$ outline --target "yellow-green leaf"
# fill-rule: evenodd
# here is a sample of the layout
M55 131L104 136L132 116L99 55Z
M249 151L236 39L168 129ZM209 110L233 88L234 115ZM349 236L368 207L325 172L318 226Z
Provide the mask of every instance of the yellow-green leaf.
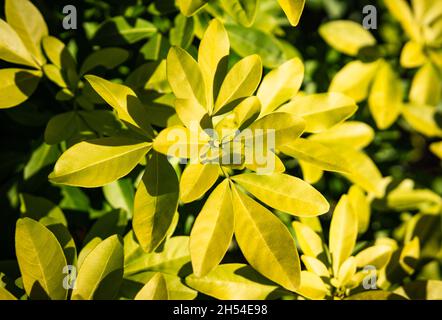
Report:
M116 234L99 243L86 257L79 270L75 284L75 288L72 293L72 300L105 300L114 299L118 292L123 276L124 254L122 241Z
M39 71L22 69L9 68L5 69L0 69L0 109L15 107L28 99L35 91L39 83L42 73Z
M43 65L45 61L41 48L41 42L44 37L48 35L48 29L42 15L37 8L33 5L31 1L25 0L6 0L5 5L5 13L7 22L17 33L32 56L38 61L39 65Z
M442 281L436 280L418 280L406 284L403 286L395 290L394 292L407 298L413 300L442 300Z
M168 293L166 281L161 273L156 273L143 287L137 294L133 300L168 300Z
M280 220L268 210L246 195L234 188L233 193L233 204L235 220L235 236L243 254L252 267L263 275L287 289L293 291L298 289L300 282L300 262L294 241L288 230Z
M333 78L328 92L340 92L354 99L357 103L366 99L368 95L369 89L378 69L379 63L378 61L367 63L359 61L352 61L346 65Z
M98 187L112 182L128 174L140 162L143 157L151 148L151 143L141 141L136 139L123 137L110 137L81 142L68 149L58 160L49 178L52 182L57 183L74 186L91 187Z
M442 142L435 142L437 143L432 143L430 146L430 150L437 156L441 159L442 159Z
M49 60L56 66L61 69L72 69L72 70L76 69L76 62L67 48L63 42L56 38L51 36L47 36L42 39L42 45L45 53Z
M358 107L353 99L340 93L332 93L310 95L297 97L289 103L281 107L278 111L291 113L292 114L303 118L306 122L306 132L311 132L316 133L324 131L331 128L336 125L341 123L350 117L356 112Z
M413 79L410 91L409 98L410 102L414 103L418 105L426 105L437 106L441 100L442 94L442 89L441 78L438 73L436 69L430 62L421 67Z
M382 130L389 128L394 123L401 112L403 96L403 90L401 81L396 73L388 63L384 62L378 70L373 84L371 90L369 98L369 104L370 110L378 128Z
M388 262L391 256L393 251L391 247L386 245L376 245L367 248L358 253L355 257L358 268L363 268L370 265L375 267L379 270L385 266Z
M422 44L412 41L408 41L405 45L402 50L400 60L401 65L406 68L415 68L423 65L427 60Z
M343 195L340 199L333 213L330 229L329 242L329 247L332 258L334 275L337 275L342 263L352 254L357 238L357 218L355 213L349 203L347 195Z
M156 248L164 239L171 224L178 205L179 191L178 179L174 170L164 155L154 153L146 165L146 170L136 192L134 209L133 226L134 231L141 246L145 251L150 252Z
M138 98L133 90L126 86L114 83L93 75L87 75L85 78L96 92L113 108L116 110L120 119L132 126L148 137L153 137L153 132L149 120L149 115L146 108Z
M356 263L355 258L351 256L344 261L340 267L339 270L337 277L337 281L338 287L345 287L352 279L356 272Z
M17 298L5 288L4 287L0 287L0 301L6 301L17 300Z
M190 239L190 252L194 274L199 277L205 275L215 268L221 261L230 245L233 236L234 226L234 218L230 186L228 180L224 180L211 194L197 217L191 232Z
M34 59L15 30L7 23L4 20L0 19L0 59L13 63L29 66L34 68L38 68L38 64Z
M87 73L97 67L103 67L107 69L113 69L124 62L129 58L129 51L119 48L105 48L99 50L92 53L86 58L81 67L79 74L83 75Z
M201 106L207 107L207 102L205 85L203 76L200 67L190 54L185 51L185 50L178 47L172 47L167 57L167 77L171 87L175 95L178 99L189 99L198 101Z
M307 139L300 138L280 148L280 151L285 154L308 163L312 164L316 167L323 170L330 171L348 173L348 169L347 160L334 150L319 142Z
M292 26L297 26L298 24L304 8L305 2L305 0L278 0L278 2L284 11L289 21Z
M63 251L54 234L41 224L29 218L22 218L17 221L15 239L17 260L19 265L24 287L28 296L32 299L42 299L63 300L67 298L67 291L63 286L63 281L66 275L63 273L63 269L67 264Z
M198 62L199 66L200 66L206 89L206 94L208 101L208 110L210 114L213 110L213 104L215 100L223 78L227 72L227 61L230 49L230 44L228 35L222 23L214 18L210 23L202 39L199 47Z
M302 84L304 76L304 66L302 62L298 57L290 60L268 73L264 78L258 90L257 95L261 102L262 106L262 114L267 114L273 111L287 101L295 97L299 90Z
M207 110L202 106L196 100L192 99L175 99L175 110L179 118L184 125L188 128L195 124L199 125L201 121L207 114Z
M233 66L226 76L221 86L214 108L214 113L218 113L221 109L234 102L240 99L245 98L253 94L257 88L261 80L262 72L262 63L260 57L257 55L251 55L241 60ZM199 84L200 88L201 84Z
M300 179L286 174L275 173L270 175L243 174L232 177L233 180L241 185L249 192L266 204L276 209L298 216L317 216L326 213L329 209L329 204L325 198L313 187Z
M181 177L180 182L180 198L184 203L188 203L196 200L203 196L215 183L219 176L219 166L215 164L203 164L197 163L195 164L189 164L184 170Z
M309 256L303 255L302 254L301 259L303 263L306 267L308 271L312 272L321 277L323 277L327 279L330 277L330 273L326 265L320 260L316 258Z
M207 275L203 277L198 277L191 275L186 278L186 284L192 288L212 297L222 300L263 300L271 297L277 291L278 286L262 276L250 267L244 264L224 264L217 267Z
M319 28L319 32L323 39L331 46L338 51L352 56L356 56L362 48L373 46L376 44L376 40L373 35L360 24L349 20L336 20L324 24Z
M195 14L197 12L203 7L207 4L208 0L177 0L177 4L181 12L186 16L191 16Z
M415 41L419 43L421 39L421 34L419 28L420 24L416 20L414 16L408 3L404 0L384 0L385 4L390 12L393 16L395 18L400 22L404 30L407 34L410 39Z
M255 20L259 3L258 4L258 0L229 0L225 1L221 1L220 4L223 9L238 22L244 26L248 27L252 26Z

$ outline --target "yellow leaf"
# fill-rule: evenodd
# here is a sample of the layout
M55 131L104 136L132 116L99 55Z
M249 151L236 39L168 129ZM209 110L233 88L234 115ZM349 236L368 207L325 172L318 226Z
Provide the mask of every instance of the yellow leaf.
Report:
M93 75L87 75L85 78L96 92L113 108L117 111L119 118L130 125L144 135L151 138L154 134L149 121L149 115L146 108L138 98L133 90L126 86L114 83Z
M304 66L302 62L299 58L295 58L288 61L277 68L269 72L264 78L258 90L257 95L262 104L262 115L267 114L273 111L284 103L296 96L302 84L304 76Z
M180 189L181 191L180 198L184 203L188 203L196 200L203 196L214 184L217 180L219 176L219 166L215 164L202 164L199 163L195 164L189 164L184 170L181 177L180 182Z
M389 128L396 120L400 114L402 106L403 92L402 84L398 76L388 63L384 62L381 66L376 75L369 98L369 104L370 110L378 128L382 130Z
M42 39L42 45L48 59L56 66L61 69L76 69L76 62L67 48L63 42L56 38L51 36L47 36Z
M370 203L366 196L364 192L359 186L353 185L350 189L348 193L348 199L351 207L356 214L358 222L358 233L361 234L365 233L369 226L371 212L370 207Z
M263 275L287 289L293 291L298 289L300 282L300 262L294 241L288 230L278 218L265 208L235 188L233 188L233 205L235 221L235 233L236 239L241 250L245 257L252 267Z
M67 88L68 86L63 76L62 71L61 69L60 69L56 66L52 64L47 64L42 67L42 69L46 77L57 85L61 88Z
M327 201L315 188L298 178L290 176L286 174L276 173L268 175L243 174L232 177L233 180L238 183L257 198L271 207L290 214L298 216L317 216L326 213L329 209L329 205Z
M202 120L208 114L204 107L199 104L196 100L192 99L175 99L175 110L179 118L184 125L189 128L192 126L192 122L199 125Z
M330 129L326 131L309 136L309 140L316 141L327 145L341 147L347 147L355 149L362 149L369 145L373 141L374 137L374 130L368 125L362 122L349 121L337 125Z
M442 159L442 142L435 142L430 145L430 150L437 156L441 159Z
M0 19L0 59L13 63L29 66L34 68L38 68L38 65L14 29L8 24L4 20Z
M333 271L335 275L338 275L339 269L345 260L352 254L357 238L357 218L349 203L347 195L343 195L340 199L333 213L330 227L329 242L329 247L333 263Z
M316 133L324 131L331 128L336 125L341 123L353 115L357 110L357 106L352 98L339 93L332 93L310 95L297 97L289 103L281 107L278 111L292 113L292 114L303 118L306 122L306 132L311 132Z
M369 89L375 76L379 66L379 62L377 61L369 63L365 63L360 61L352 61L346 65L333 78L328 92L340 92L354 99L357 103L366 99L368 95Z
M178 99L189 99L198 101L201 106L207 107L207 102L205 85L202 73L200 67L190 54L185 51L185 50L178 47L172 47L167 57L167 77L171 87L175 95Z
M154 153L147 163L145 171L136 193L134 203L134 215L132 223L134 231L141 246L146 252L150 252L157 248L167 235L169 228L173 221L174 215L177 209L179 196L179 182L175 171L165 156Z
M370 32L363 28L361 24L348 20L336 20L323 24L319 29L319 33L326 42L335 49L350 56L357 56L359 52L362 48L374 46L376 43L376 39L372 36Z
M207 4L208 0L177 0L177 4L179 8L184 15L189 17L193 15L197 12L203 7Z
M203 277L198 277L191 275L186 278L186 284L191 287L205 294L221 300L261 300L268 299L278 289L277 285L263 277L249 266L242 264L224 264L217 267L207 275Z
M210 195L203 208L197 217L190 236L190 252L194 274L199 277L204 276L216 267L221 261L227 251L232 240L234 228L234 218L230 186L228 180L224 180Z
M15 107L28 99L35 91L38 85L42 75L41 71L34 70L6 68L8 69L0 69L0 109Z
M348 173L348 167L347 160L334 150L319 142L307 139L300 138L280 148L281 152L302 161L307 162L322 170L329 171Z
M356 272L356 263L355 258L351 256L343 262L339 269L339 271L337 277L338 283L338 287L345 287L352 279Z
M257 55L251 55L237 62L227 74L222 84L217 97L214 109L214 114L220 112L224 107L228 107L229 104L252 95L258 87L262 74L262 65L261 58Z
M55 165L54 170L49 177L51 182L74 186L90 187L98 187L112 182L128 174L140 162L142 158L151 148L151 143L141 141L136 139L123 137L110 137L81 142L68 149L58 160Z
M299 164L302 170L303 175L303 179L310 184L314 184L318 182L323 176L324 172L318 167L314 165L313 165L309 162L301 160L299 160Z
M296 292L302 295L309 299L318 300L324 299L328 292L327 288L324 283L319 276L311 272L307 271L301 271L301 283L299 288Z
M292 225L295 231L297 241L300 248L304 255L315 258L319 258L324 252L323 243L321 237L314 231L306 225L297 221L293 221Z
M401 23L402 27L407 34L410 39L419 43L421 39L421 33L420 35L419 25L414 17L410 7L405 0L384 0L385 4L390 12L393 16L395 18Z
M48 229L40 223L29 218L22 218L17 221L15 239L17 259L21 274L24 288L28 296L32 299L41 299L64 300L67 298L67 290L63 287L63 283L65 276L63 269L67 264L62 248L54 234Z
M414 68L422 66L427 60L427 58L425 54L424 49L421 44L413 41L408 41L405 45L402 50L400 60L401 65L406 68Z
M221 22L215 19L210 22L210 23L201 41L199 48L198 61L205 84L206 94L208 101L208 112L211 114L213 110L213 104L221 84L220 77L224 77L227 72L227 61L230 49L230 44L227 32Z
M7 301L16 300L18 299L5 288L4 287L0 287L0 301Z
M404 118L413 129L429 137L442 137L442 129L438 125L435 118L437 110L436 107L424 105L408 104L404 106L403 113Z
M292 26L297 26L298 24L304 8L305 2L305 0L277 0L284 11L289 21Z
M14 28L28 50L37 61L38 61L39 65L43 65L46 61L41 49L41 42L44 37L48 35L48 28L39 10L33 5L31 1L25 0L6 0L5 5L5 11L6 19L9 25Z
M442 89L441 78L438 73L436 69L430 62L421 67L414 77L412 83L410 91L409 98L410 102L419 105L426 105L437 106L441 100L442 96Z
M330 273L328 269L324 263L320 260L310 256L305 255L301 256L301 259L305 266L306 266L307 270L317 275L322 278L322 277L327 279L330 277Z
M161 273L156 273L143 287L137 294L133 300L168 300L168 292L167 288L166 281Z
M358 253L355 257L358 268L363 268L370 265L375 267L379 270L385 266L388 262L394 250L390 246L384 245L376 245L367 248Z

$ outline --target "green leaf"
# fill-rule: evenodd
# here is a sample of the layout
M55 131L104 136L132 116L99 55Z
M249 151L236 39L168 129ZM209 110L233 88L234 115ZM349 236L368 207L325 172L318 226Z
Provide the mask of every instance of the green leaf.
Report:
M324 24L319 28L319 32L323 39L331 46L337 50L351 56L357 56L361 49L376 45L376 40L373 35L360 24L349 20L336 20Z
M321 143L307 139L300 138L282 147L279 150L285 154L311 164L318 168L328 171L341 172L348 172L348 167L346 159L340 156L341 155L332 149Z
M167 77L171 87L175 95L178 99L186 99L195 100L199 102L201 106L207 106L207 101L203 77L200 68L198 64L189 53L182 49L177 47L172 47L169 52L167 59Z
M24 218L17 221L16 234L16 253L23 281L24 288L31 299L44 299L63 300L67 298L67 290L63 288L63 280L65 276L63 273L63 269L67 264L63 251L54 234L41 224L29 218Z
M43 17L37 8L33 5L31 1L25 0L6 0L5 5L5 13L7 22L17 33L32 56L38 61L39 65L43 65L45 61L41 48L41 42L44 37L48 35L48 29Z
M391 292L379 290L369 290L352 295L349 297L345 299L348 300L406 300L405 298L400 295Z
M295 58L286 62L277 68L268 73L264 78L258 90L257 95L262 104L262 114L270 113L287 101L295 97L301 87L304 77L304 66L302 62L299 58Z
M136 295L134 300L168 300L168 294L166 281L161 273L156 273Z
M253 94L257 88L261 80L262 72L262 63L260 57L257 55L252 55L241 60L233 66L226 76L222 84L215 104L214 113L218 113L222 108L227 106L228 104L240 99L245 98Z
M126 211L127 216L130 217L133 215L134 190L134 188L131 179L121 179L103 187L103 192L106 199L111 205L112 207L117 209L120 208Z
M330 229L329 242L329 247L332 257L334 274L337 275L342 263L352 254L357 238L357 218L355 213L349 203L347 195L343 195L340 199L333 213Z
M190 235L190 252L194 274L199 277L204 276L216 267L221 261L228 249L232 240L234 229L234 216L233 212L231 192L228 180L224 180L211 194L196 219Z
M101 46L113 46L133 44L149 37L153 35L157 32L157 28L151 23L143 19L138 18L133 23L122 16L118 16L110 19L101 24L93 37L92 41Z
M180 199L185 203L193 202L201 197L214 185L217 180L219 176L219 166L215 164L202 164L198 163L196 164L189 164L184 170L181 177L180 182Z
M442 300L442 281L434 280L419 280L408 283L394 291L396 293L407 298L411 300Z
M297 97L287 104L281 107L278 111L291 113L296 116L301 117L306 121L306 132L311 132L316 133L324 131L333 127L349 118L357 111L358 107L353 99L340 93L328 93L324 94L316 94Z
M112 182L126 175L134 169L151 147L151 143L145 142L131 138L121 137L112 137L92 140L79 143L68 149L58 160L49 178L53 182L72 186L93 187L98 187Z
M284 11L288 18L291 25L293 26L297 26L299 22L305 4L305 0L278 0L278 2Z
M194 21L192 18L188 18L183 15L177 15L174 21L175 27L170 30L169 39L171 45L183 48L188 48L192 42L194 35Z
M41 170L48 166L56 161L60 154L59 149L54 146L46 145L48 144L43 143L32 153L31 157L25 167L23 172L23 176L25 180L27 180L32 177L36 174Z
M157 153L153 153L146 166L146 170L136 192L135 199L133 223L133 228L136 235L141 246L145 251L150 252L156 248L164 239L171 224L178 205L179 193L179 186L177 177L175 171L168 161L166 157Z
M94 52L87 57L82 65L80 69L80 75L83 75L94 69L98 67L103 67L110 70L115 68L124 62L129 58L129 52L123 49L119 48L105 48Z
M112 210L101 217L94 223L89 231L85 237L83 241L84 244L87 244L95 238L103 240L113 235L117 234L122 236L125 230L127 223L127 217L125 212L121 210Z
M225 0L220 2L220 4L223 9L238 22L246 27L250 27L254 22L256 17L258 4L258 0Z
M300 263L296 247L293 239L285 225L274 215L268 210L243 193L234 188L233 193L233 203L235 222L235 236L239 246L246 259L253 268L269 279L292 291L296 291L300 283Z
M146 108L138 98L133 90L126 86L114 83L98 77L90 75L84 77L96 92L102 98L111 106L116 110L120 119L134 128L142 134L149 138L153 136L153 131L150 124L149 115Z
M298 178L283 174L276 173L269 175L243 174L232 177L232 180L238 183L257 198L271 207L296 216L317 216L326 213L329 209L329 205L327 201L315 188Z
M0 77L2 80L0 84L0 109L15 107L28 99L35 91L39 83L42 73L37 71L22 69L6 68L8 69L0 69Z
M278 286L263 277L249 266L242 264L224 264L217 267L210 273L203 277L198 277L192 274L186 278L186 284L198 291L218 299L225 300L263 300L275 296Z
M122 241L116 234L99 243L87 256L81 266L75 284L75 288L72 293L72 300L106 300L115 298L122 280L123 274L124 254Z
M15 30L7 23L4 20L0 19L0 59L13 63L29 66L34 68L38 68L38 65Z
M213 104L216 99L223 80L227 72L227 64L230 48L230 44L228 35L222 23L217 20L212 20L206 30L199 46L198 59L198 63L200 67L204 81L206 90L206 96L208 100L208 110L211 114L213 110Z
M44 135L46 143L50 145L54 145L66 140L72 137L75 133L77 129L77 113L73 112L66 112L55 116L50 119L46 127Z
M369 98L369 105L371 113L375 120L377 127L382 130L386 129L394 123L400 114L402 106L403 94L403 90L401 81L399 77L393 69L388 63L382 63L375 77L371 90Z
M37 197L26 193L22 193L19 195L20 199L20 211L23 216L36 220L39 220L45 217L49 217L55 219L60 222L67 227L67 221L63 212L57 205L46 199L41 197Z

